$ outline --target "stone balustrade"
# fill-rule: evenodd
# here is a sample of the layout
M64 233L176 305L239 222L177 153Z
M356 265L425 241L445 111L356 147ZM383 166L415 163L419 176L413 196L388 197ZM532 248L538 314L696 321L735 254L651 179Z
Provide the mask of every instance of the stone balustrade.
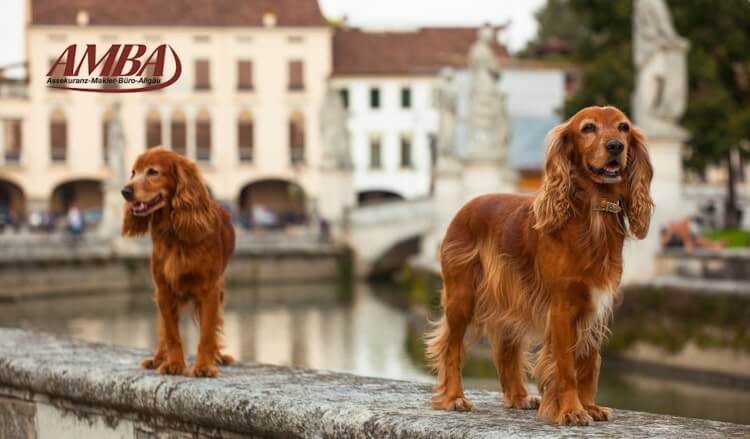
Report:
M135 349L95 344L44 334L12 329L0 329L0 438L28 437L61 439L89 437L107 438L185 438L189 437L254 438L463 438L624 437L632 438L649 437L704 438L749 437L750 426L617 410L613 421L586 427L563 428L537 421L534 412L504 409L496 392L469 392L477 407L470 413L443 412L430 410L430 386L426 384L356 376L344 373L256 364L221 367L222 377L211 379L164 376L137 367L145 352Z

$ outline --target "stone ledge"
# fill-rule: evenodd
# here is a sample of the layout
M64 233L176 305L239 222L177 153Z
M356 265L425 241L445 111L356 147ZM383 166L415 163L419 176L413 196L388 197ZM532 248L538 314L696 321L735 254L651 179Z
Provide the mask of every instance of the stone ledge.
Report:
M139 350L84 342L45 334L13 329L0 329L0 386L14 389L12 397L37 401L63 401L66 406L76 405L103 411L114 426L118 421L111 416L160 418L162 423L183 423L193 430L214 431L217 437L231 436L325 438L329 437L368 438L396 437L424 438L577 437L583 434L590 437L667 437L694 438L750 436L750 426L617 410L613 421L588 427L562 428L538 422L533 412L503 409L496 392L468 392L477 407L472 413L449 413L430 410L430 385L364 377L325 371L252 364L221 368L223 376L215 379L199 379L161 376L136 367L145 353Z

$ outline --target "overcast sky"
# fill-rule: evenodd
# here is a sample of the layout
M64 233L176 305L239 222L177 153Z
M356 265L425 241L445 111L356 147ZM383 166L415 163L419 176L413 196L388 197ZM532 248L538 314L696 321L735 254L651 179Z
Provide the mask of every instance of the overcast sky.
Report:
M509 21L511 25L509 30L505 35L506 42L512 51L520 49L536 33L536 25L533 14L546 0L507 1L493 0L319 0L325 16L334 18L346 15L350 24L354 26L379 27L403 27L433 25L479 25L486 22L501 24ZM0 0L0 51L0 66L24 60L23 11L23 0Z

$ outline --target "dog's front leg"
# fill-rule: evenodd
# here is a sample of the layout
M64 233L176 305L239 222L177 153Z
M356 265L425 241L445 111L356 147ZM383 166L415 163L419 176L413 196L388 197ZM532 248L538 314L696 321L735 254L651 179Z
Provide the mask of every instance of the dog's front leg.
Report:
M161 313L157 309L157 316L158 334L156 351L152 357L148 357L143 360L140 366L147 369L157 369L166 361L167 355L167 350L165 340L165 332L163 320L161 317Z
M548 373L552 373L543 389L543 395L539 415L560 425L589 425L594 421L583 406L578 395L576 366L574 349L577 337L576 324L585 305L586 291L584 285L572 285L571 288L555 291L550 306L546 331L546 344L542 360L547 362Z
M182 345L179 330L179 305L173 297L170 297L168 292L161 289L157 292L157 302L163 326L163 338L167 353L167 359L157 369L159 373L166 374L177 375L184 374L186 367Z
M198 377L216 377L219 373L215 366L215 362L219 354L219 349L218 334L220 322L220 314L221 300L218 291L214 289L209 289L196 294L197 300L196 305L198 309L200 328L200 339L197 352L196 361L192 371L192 375Z
M594 349L577 359L577 368L578 390L579 398L583 406L592 418L596 421L608 421L612 414L612 409L605 407L596 405L594 399L598 385L599 372L601 361L598 348Z

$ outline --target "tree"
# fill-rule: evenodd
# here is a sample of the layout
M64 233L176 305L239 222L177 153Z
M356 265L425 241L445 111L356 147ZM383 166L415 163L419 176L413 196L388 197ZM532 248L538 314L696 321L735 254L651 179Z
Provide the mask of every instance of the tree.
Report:
M676 31L692 43L688 55L689 98L687 110L682 122L690 133L685 166L702 173L708 165L725 164L728 173L727 227L735 227L737 223L734 189L737 169L731 166L731 154L750 157L750 65L750 0L694 0L689 2L668 0ZM539 31L536 39L530 43L530 47L536 47L552 37L567 41L571 49L566 58L580 65L585 85L565 102L564 115L571 115L583 106L609 104L630 112L634 78L632 51L632 24L633 4L631 0L549 0L547 5L538 12ZM566 17L558 21L554 21L554 16Z

